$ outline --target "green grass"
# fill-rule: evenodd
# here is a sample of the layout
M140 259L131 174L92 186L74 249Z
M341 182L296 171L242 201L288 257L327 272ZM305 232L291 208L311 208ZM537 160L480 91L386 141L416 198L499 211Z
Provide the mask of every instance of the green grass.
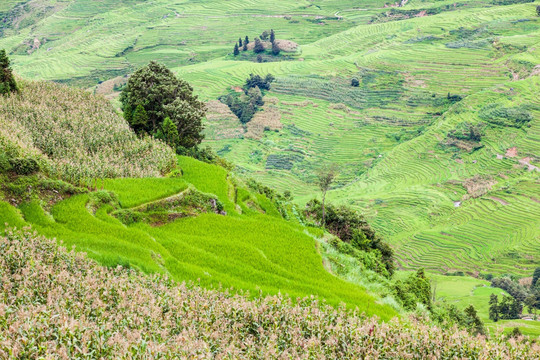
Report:
M205 143L239 166L240 173L283 191L291 190L299 206L318 195L313 172L324 163L335 162L341 166L340 177L328 197L332 202L348 204L362 211L373 226L394 247L400 268L410 270L424 267L436 273L455 272L529 275L540 262L540 200L538 171L527 171L519 161L530 156L532 165L539 166L540 149L540 79L530 71L540 63L540 19L534 14L539 2L496 7L488 1L409 1L400 11L441 8L443 12L432 16L413 16L408 19L370 23L373 16L386 13L385 2L370 0L359 5L354 1L221 1L174 2L170 0L128 2L74 0L67 6L55 6L53 16L46 16L31 26L9 27L0 39L0 47L11 51L14 68L21 76L55 80L93 89L98 82L129 73L149 60L160 60L189 82L204 101L214 100L234 86L241 86L250 73L265 75L271 72L277 79L270 94L281 114L282 131L266 131L261 140L243 139L241 124L228 117L226 122L214 121L208 129ZM245 238L242 228L257 228L249 222L262 210L275 217L278 211L261 196L240 191L241 201L234 202L235 180L224 171L180 157L183 179L107 180L105 188L116 191L124 208L176 194L191 182L200 191L218 195L232 221L229 231ZM521 129L488 125L479 150L468 152L441 145L449 132L465 121L477 124L483 121L477 114L491 103L529 107L534 119ZM290 39L301 45L293 61L259 63L231 60L230 53L237 38L247 35L251 38L273 27L279 39ZM225 273L232 270L213 257L212 248L204 248L205 266L191 264L169 254L162 265L151 265L152 255L133 254L133 262L151 269L161 266L205 280L204 272L251 289L251 285ZM157 251L188 255L187 239L180 250L151 232L158 230L138 225L125 230L142 232L161 244ZM469 197L463 183L477 176L492 180L492 188L477 198ZM190 222L192 227L209 226L223 219L213 216L203 216ZM123 228L102 210L94 217L113 230ZM116 247L114 239L103 241L108 263L114 263ZM459 277L447 295L464 287L470 295L469 279ZM47 38L38 50L28 53L26 41ZM61 224L71 240L84 227ZM194 232L192 236L213 247L210 234ZM453 105L445 100L449 93L464 96L464 101ZM21 221L14 210L4 206L3 212L14 222ZM159 231L169 238L175 230L172 224ZM507 149L517 147L519 157L505 157ZM352 76L360 79L360 88L349 87ZM0 11L9 10L16 2L10 1L0 6ZM477 288L480 293L470 298L485 299L484 288ZM317 25L316 16L343 18L322 20ZM96 239L88 234L87 251Z
M186 180L179 178L151 178L141 179L119 178L117 179L106 179L101 183L103 188L107 190L112 191L118 195L120 204L123 208L129 208L177 194L186 189L187 185Z
M107 266L121 265L136 268L148 273L165 272L178 281L195 281L206 287L232 288L236 291L246 291L253 295L282 293L297 298L315 295L333 305L338 305L343 302L350 308L356 307L369 314L375 314L386 320L397 314L388 306L379 304L376 298L368 294L365 289L335 277L325 270L314 237L308 235L304 227L282 219L274 205L266 198L239 186L239 202L234 204L234 186L225 169L180 156L179 163L184 172L183 178L151 179L122 179L108 180L103 183L104 189L116 192L123 207L127 208L137 206L181 192L189 186L193 186L200 191L217 195L227 211L229 215L203 214L197 217L180 219L158 227L140 223L127 226L110 215L112 205L103 205L94 213L87 207L91 194L73 196L54 205L49 213L45 212L38 200L20 205L18 210L6 203L0 203L1 216L11 226L30 225L41 234L56 239L68 248L75 246L76 250L86 252L88 256ZM267 214L262 214L256 211L241 213L238 208L246 208L248 199Z

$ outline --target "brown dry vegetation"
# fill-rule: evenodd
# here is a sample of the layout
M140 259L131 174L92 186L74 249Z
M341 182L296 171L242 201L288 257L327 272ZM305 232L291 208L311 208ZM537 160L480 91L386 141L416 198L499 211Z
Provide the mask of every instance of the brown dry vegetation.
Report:
M206 139L213 140L239 138L244 135L244 130L237 116L231 111L227 105L217 100L213 100L208 102L207 103L207 112L205 126L205 131Z
M48 82L34 82L20 81L22 92L6 97L0 97L0 150L5 151L11 157L22 157L33 156L38 157L47 164L47 173L74 182L94 178L131 177L157 177L175 166L175 156L172 150L162 142L149 138L139 139L126 122L106 99L82 90L61 86Z
M197 358L202 359L404 359L540 359L540 346L522 337L509 339L499 335L489 340L483 337L474 337L455 328L442 329L411 319L407 322L380 323L377 318L369 318L341 308L337 309L325 305L310 297L294 303L281 296L260 297L250 300L242 295L231 295L225 291L207 290L194 285L178 284L162 276L151 277L120 268L110 269L99 266L81 254L69 253L47 239L29 233L9 232L0 237L0 249L3 255L0 259L0 357L23 359L86 359L90 358L149 359Z
M268 131L280 130L283 128L283 124L281 122L281 114L279 108L271 104L267 104L263 107L263 111L257 112L251 121L247 125L246 138L258 139L262 138L265 130Z
M477 175L472 178L468 179L463 182L463 185L467 192L470 197L475 198L481 197L490 191L493 185L497 183L496 181L490 178L486 178L479 175Z

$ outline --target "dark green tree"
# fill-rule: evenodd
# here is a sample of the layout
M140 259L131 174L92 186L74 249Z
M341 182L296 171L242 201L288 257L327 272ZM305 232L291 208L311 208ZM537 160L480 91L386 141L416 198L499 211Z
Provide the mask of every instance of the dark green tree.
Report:
M270 42L273 43L275 42L275 34L273 29L271 29L270 38Z
M244 46L243 45L242 38L239 38L238 45L240 47Z
M262 55L259 54L257 57L257 61L258 63L262 63L263 62L263 58Z
M244 42L244 44L242 50L243 51L247 51L248 50L247 43Z
M278 45L277 42L272 42L272 54L275 56L279 55L281 50Z
M19 91L17 84L10 66L10 61L7 56L6 51L2 49L0 52L0 94L4 95L10 93Z
M244 45L250 44L249 43L249 38L250 37L246 36L244 41Z
M480 318L479 318L476 310L473 305L469 305L464 311L465 315L465 321L466 325L470 332L477 335L480 334L485 334L484 325Z
M123 109L125 113L130 109L136 109L131 124L135 131L139 132L143 131L153 135L157 134L158 130L162 129L162 125L167 116L177 127L179 138L179 145L187 148L199 145L203 138L202 132L203 128L202 121L205 115L206 108L204 103L198 100L197 96L193 94L193 88L186 82L176 77L173 72L163 65L153 61L146 66L136 71L130 78L120 97ZM140 115L141 111L136 110L140 106L146 111L147 121ZM135 115L139 112L137 120Z
M267 32L266 30L264 31L263 32L260 37L262 39L260 40L267 41L269 37L269 35L268 30Z
M351 86L354 87L359 87L360 83L358 79L357 78L353 78L351 81Z
M136 108L131 117L131 122L129 123L132 129L138 134L144 132L147 127L148 127L149 119L147 112L141 104L139 104Z
M495 293L490 295L489 306L490 304L489 311L489 319L495 322L499 321L499 312L498 301L498 297Z
M532 278L531 288L535 288L539 279L540 279L540 267L537 267L534 272Z
M540 5L536 7L536 10L537 16L540 16Z
M162 126L162 130L164 139L165 142L174 149L175 149L178 144L179 138L177 126L175 125L169 117L167 117L164 121Z
M134 111L130 104L128 104L124 107L123 114L125 119L130 125L132 124L133 114Z
M233 56L238 56L240 52L239 53L239 49L238 44L235 44L233 54L235 55Z
M265 51L264 45L263 44L259 38L255 38L254 52L257 53L261 53Z

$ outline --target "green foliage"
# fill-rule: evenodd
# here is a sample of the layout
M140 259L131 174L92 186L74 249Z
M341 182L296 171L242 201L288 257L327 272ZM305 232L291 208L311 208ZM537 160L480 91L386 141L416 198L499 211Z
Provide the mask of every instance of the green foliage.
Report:
M374 252L381 260L385 267L385 273L391 276L395 270L394 255L392 248L380 238L372 228L366 221L363 216L356 211L346 206L341 206L337 207L330 204L325 205L325 228L331 233L343 241L350 244L359 250L363 251ZM322 222L323 210L322 203L315 199L307 203L304 211L305 217L319 224Z
M0 95L5 95L10 93L19 91L17 83L11 69L10 65L10 61L4 49L0 50Z
M265 91L270 90L271 86L271 84L275 79L273 75L269 74L268 74L263 78L259 75L250 74L248 78L246 80L245 84L243 88L246 93L252 88L258 87L261 91Z
M360 86L360 82L357 78L353 78L351 81L351 86L354 87L358 87Z
M480 123L476 124L473 124L469 122L463 122L459 124L455 128L449 131L447 136L453 138L461 140L465 140L479 142L484 134L484 124Z
M235 44L233 54L234 56L238 56L240 52L239 53L239 49L238 44Z
M267 79L263 80L259 75L253 76L253 75L246 81L245 93L232 92L225 96L220 97L219 100L227 105L230 109L238 118L242 124L246 124L251 120L257 111L259 111L260 107L264 105L263 94L261 90L257 84L259 84L267 89L269 88L270 84L271 75L267 75Z
M489 306L489 319L495 322L499 321L499 314L498 297L495 293L490 295Z
M32 175L40 171L40 166L37 160L33 158L14 158L9 160L11 170L18 175Z
M144 131L151 134L156 134L167 117L174 123L177 128L179 145L189 148L200 144L203 138L202 132L203 128L202 121L205 115L205 105L193 93L193 88L185 81L177 78L167 67L152 61L146 66L136 71L130 78L127 85L122 92L120 98L124 111L135 108L132 123L136 131ZM137 113L141 114L140 107L144 108L147 116L134 117Z
M176 148L179 142L179 139L178 130L174 123L173 123L169 117L166 117L162 125L162 127L163 137L166 143L173 148Z
M394 294L406 310L413 311L417 308L417 304L422 304L430 310L432 309L431 296L431 287L429 279L425 275L424 269L420 269L414 274L412 274L404 280L396 280L393 286Z
M531 287L533 288L537 286L538 281L540 278L540 267L537 267L534 271L532 278Z
M529 294L529 290L517 282L513 280L507 276L492 279L491 284L492 287L496 287L504 290L510 294L514 298L518 301L522 302L526 299Z
M465 322L466 326L470 332L476 335L481 334L481 335L485 334L484 324L478 316L477 311L473 305L469 305L464 311L465 315Z
M7 154L8 153L3 152L1 153L0 154L0 174L3 173L9 172L12 168L11 161L10 163L10 159Z
M483 120L495 125L520 128L533 120L533 116L526 106L522 105L511 107L506 107L497 103L492 103L485 106L479 111L478 116Z
M273 29L271 29L270 36L270 41L273 45L275 41L275 34Z
M136 133L140 134L146 131L149 125L149 118L147 113L142 104L138 104L136 108L131 117L127 114L126 119L131 118L131 122L129 123L131 127ZM129 111L129 105L127 109Z

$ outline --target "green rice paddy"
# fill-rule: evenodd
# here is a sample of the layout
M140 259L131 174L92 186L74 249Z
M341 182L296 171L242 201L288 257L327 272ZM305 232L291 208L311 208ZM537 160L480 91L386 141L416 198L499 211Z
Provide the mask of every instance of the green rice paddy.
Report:
M179 164L185 172L183 178L149 179L118 179L105 181L102 188L115 192L123 208L129 208L180 193L190 185L205 193L214 193L223 203L228 215L206 214L181 219L159 226L137 223L127 226L111 215L112 207L108 203L95 209L88 207L90 194L75 195L57 203L47 213L38 201L22 204L17 208L0 201L1 228L6 225L19 227L30 226L41 234L56 239L66 247L85 252L92 258L107 266L120 265L139 269L147 273L164 272L177 281L193 281L207 287L219 287L253 294L287 294L294 299L314 295L336 306L342 303L370 314L375 314L386 320L395 315L395 310L385 305L381 305L362 288L337 278L325 270L314 238L299 225L283 220L268 199L240 187L242 195L236 204L229 191L231 184L224 169L180 156ZM258 212L244 213L238 209L245 208L247 199L257 203L260 208L267 210L265 215Z

